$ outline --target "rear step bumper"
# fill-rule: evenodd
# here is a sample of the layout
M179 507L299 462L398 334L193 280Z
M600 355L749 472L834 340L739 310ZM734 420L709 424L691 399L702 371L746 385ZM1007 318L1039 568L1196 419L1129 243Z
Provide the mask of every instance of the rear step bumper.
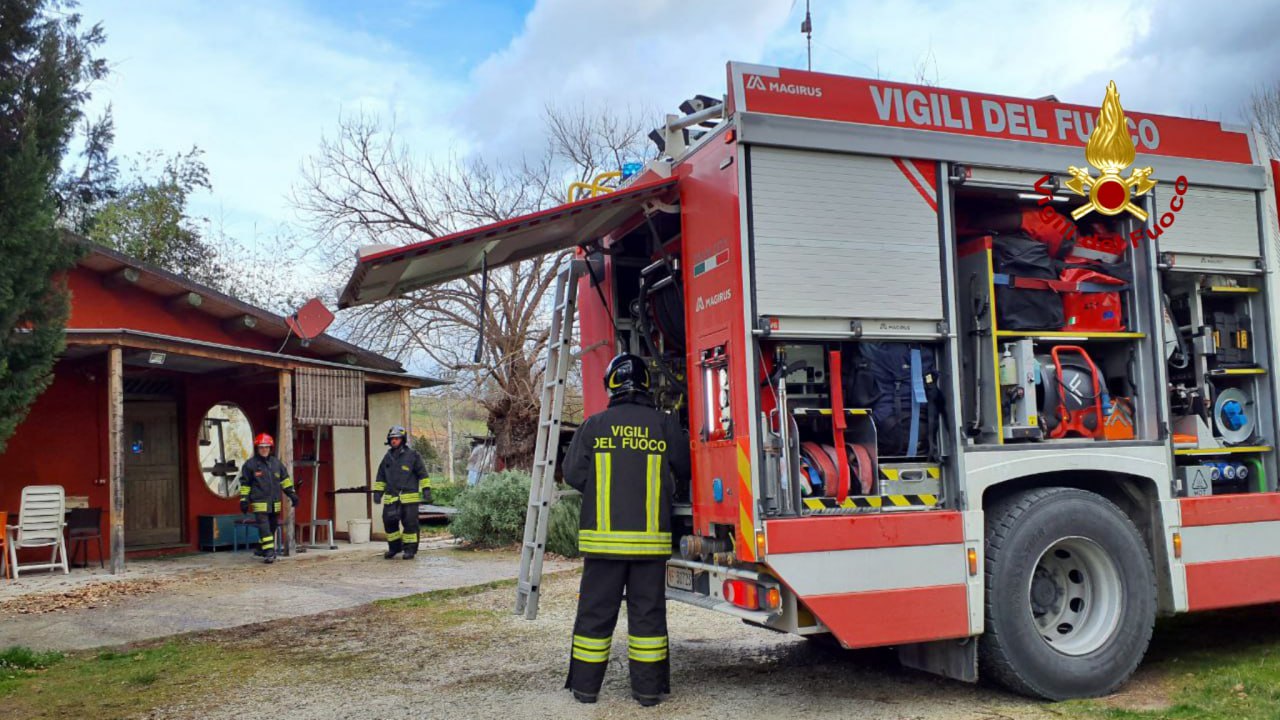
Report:
M705 609L712 610L737 617L758 624L766 624L775 614L764 611L752 611L741 608L719 599L691 592L675 589L668 587L666 591L666 597L670 600L674 600Z
M706 587L707 594L668 586L665 597L705 609L713 610L759 624L765 625L778 618L782 611L752 610L737 606L720 597L720 589L723 582L730 578L740 579L767 586L779 586L778 580L753 571L676 558L667 561L667 567L685 568L696 574L704 574L708 577L705 583L695 582L694 587Z

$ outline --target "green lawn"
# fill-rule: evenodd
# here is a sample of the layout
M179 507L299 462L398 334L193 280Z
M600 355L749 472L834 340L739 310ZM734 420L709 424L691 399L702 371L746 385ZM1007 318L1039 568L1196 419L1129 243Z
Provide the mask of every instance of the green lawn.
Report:
M162 706L177 700L193 704L213 694L224 693L271 657L265 649L230 646L183 639L123 652L40 653L32 662L30 651L14 647L0 653L0 705L8 717L29 719L80 718L113 718L133 715L141 708Z
M1132 682L1116 697L1109 700L1066 703L1053 707L1066 717L1117 720L1192 720L1226 718L1233 720L1275 720L1280 717L1280 606L1271 606L1172 618L1159 622L1148 656Z

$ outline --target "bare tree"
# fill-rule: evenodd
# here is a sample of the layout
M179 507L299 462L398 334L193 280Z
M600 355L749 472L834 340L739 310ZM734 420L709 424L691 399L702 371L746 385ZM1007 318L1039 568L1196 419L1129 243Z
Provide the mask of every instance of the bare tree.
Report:
M334 267L349 270L355 247L366 244L402 244L440 237L464 228L495 222L564 202L564 189L571 180L588 181L603 169L617 169L622 161L644 153L646 124L638 112L624 118L607 113L546 109L547 143L536 159L507 162L451 157L442 163L416 158L391 126L368 116L342 118L336 137L324 140L318 153L304 165L303 181L293 200L317 237L315 250ZM548 297L558 264L555 257L542 257L489 272L487 309L481 313L479 277L465 278L346 314L343 327L352 340L395 357L427 357L433 371L453 381L478 400L487 411L489 430L496 436L498 458L508 467L530 467L537 426L544 352L549 334ZM479 363L472 362L476 340L483 337L483 350Z
M1255 91L1245 111L1246 118L1260 129L1270 157L1274 159L1280 159L1280 81L1273 80L1270 85L1260 85Z

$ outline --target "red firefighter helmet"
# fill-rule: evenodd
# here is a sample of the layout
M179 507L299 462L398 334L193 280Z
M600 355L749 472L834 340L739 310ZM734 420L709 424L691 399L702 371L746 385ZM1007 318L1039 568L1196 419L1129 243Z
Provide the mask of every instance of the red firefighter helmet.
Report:
M274 440L269 434L261 433L255 437L254 443L255 447L267 446L272 448L274 445Z

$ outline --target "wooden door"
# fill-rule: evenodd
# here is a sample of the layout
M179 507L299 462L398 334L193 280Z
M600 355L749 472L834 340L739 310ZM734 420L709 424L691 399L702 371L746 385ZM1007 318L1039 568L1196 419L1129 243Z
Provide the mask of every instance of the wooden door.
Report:
M183 539L182 525L183 511L179 450L177 407L175 402L126 402L124 410L124 427L125 543L131 548L180 543Z

